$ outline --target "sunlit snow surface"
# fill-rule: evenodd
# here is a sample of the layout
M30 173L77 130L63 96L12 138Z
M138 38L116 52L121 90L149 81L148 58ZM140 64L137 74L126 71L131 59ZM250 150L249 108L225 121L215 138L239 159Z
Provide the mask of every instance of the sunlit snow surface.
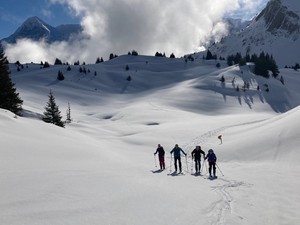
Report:
M282 69L280 75L284 77L285 85L275 78L266 79L253 75L249 67L226 67L223 61L220 69L215 68L216 61L204 61L199 58L192 62L183 60L141 56L122 56L106 63L80 66L90 70L88 74L79 73L79 66L71 66L71 71L67 71L67 66L55 66L45 69L36 64L30 64L18 73L16 65L11 64L11 76L24 103L24 117L18 117L5 110L0 110L1 137L0 142L0 224L11 225L88 225L109 224L113 225L220 224L244 224L251 225L298 224L300 220L298 210L300 206L299 180L300 140L299 119L300 115L299 72L289 69ZM203 164L201 176L195 176L190 153L197 144L206 152L212 147L218 158L218 179L208 180L207 166ZM72 123L63 128L44 123L40 119L47 101L51 89L64 118L69 102L71 107ZM169 174L175 170L169 153L176 143L189 155L182 159L184 175L173 176ZM158 161L153 155L159 142L166 151L166 171L158 172ZM65 80L59 82L56 78L59 69L64 73ZM244 91L241 86L247 81L251 86ZM225 78L224 85L219 81L223 74ZM235 91L238 84L241 91ZM222 144L218 138L222 134ZM266 92L266 83L270 91ZM131 81L125 79L130 75ZM125 70L127 64L130 70Z

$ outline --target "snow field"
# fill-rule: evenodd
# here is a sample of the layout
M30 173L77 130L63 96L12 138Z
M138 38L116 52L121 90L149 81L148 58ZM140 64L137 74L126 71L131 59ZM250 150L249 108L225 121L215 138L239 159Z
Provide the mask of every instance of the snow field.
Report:
M98 65L85 65L93 71L97 70L98 76L80 74L74 65L69 73L63 71L66 78L63 82L56 82L57 71L65 66L53 66L48 69L40 69L38 65L30 65L19 73L11 64L12 77L24 102L25 116L16 118L12 113L0 109L1 142L0 146L0 224L22 225L85 224L179 224L297 224L300 218L296 212L299 207L299 182L296 178L299 171L299 132L297 120L300 114L298 93L299 81L292 70L284 70L286 86L274 79L265 80L252 75L245 66L243 74L235 67L217 69L214 62L185 63L183 59L173 60L142 56L122 56L114 60ZM196 145L201 145L203 150L214 149L218 158L218 165L224 176L217 170L218 180L207 180L207 168L203 165L202 177L190 175L192 163L190 153ZM64 117L68 101L71 105L72 123L63 128L44 123L40 119L50 88ZM185 175L171 176L166 174L174 170L169 153L176 143L188 153L187 162L183 156L182 162ZM236 92L230 83L234 76L238 82L251 79L253 85L267 83L270 87L270 93L253 91ZM166 150L166 170L159 173L151 172L157 170L153 155L159 142ZM225 86L221 86L218 79L225 73ZM133 78L131 82L125 81L129 73ZM132 68L129 72L124 69L127 64ZM223 143L216 137L221 134L223 138ZM285 111L288 106L291 110Z

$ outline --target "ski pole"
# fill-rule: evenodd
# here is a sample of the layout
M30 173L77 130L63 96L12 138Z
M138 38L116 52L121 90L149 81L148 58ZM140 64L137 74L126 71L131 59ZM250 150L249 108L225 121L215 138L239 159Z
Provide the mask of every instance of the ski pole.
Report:
M206 164L205 159L204 157L204 162L203 162L205 166L206 170L206 173L208 173L207 162Z
M187 156L185 154L186 162L187 172L188 174L188 167Z
M154 155L155 167L157 167L157 164L155 154Z
M172 153L170 156L170 174L172 171Z
M201 166L200 172L202 173L205 162L205 159L203 157L203 163L199 165ZM200 161L201 163L201 160Z
M217 163L215 163L218 169L222 175L223 177L224 175L220 169Z

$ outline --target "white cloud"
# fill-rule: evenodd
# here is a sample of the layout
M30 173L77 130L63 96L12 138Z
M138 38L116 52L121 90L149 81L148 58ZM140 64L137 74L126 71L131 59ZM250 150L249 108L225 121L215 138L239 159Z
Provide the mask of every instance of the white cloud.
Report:
M48 9L42 9L41 11L44 16L48 18L51 18L52 16L52 11Z
M239 10L235 11L233 11L230 15L234 17L241 18L245 20L248 20L252 18L264 8L268 1L269 0L259 0L255 1L251 0L239 0Z
M227 32L222 20L225 14L232 13L241 7L248 10L253 9L262 1L252 0L211 0L207 1L191 0L187 1L179 0L98 0L51 0L52 3L58 3L70 8L76 15L81 17L81 24L84 28L84 32L90 36L89 40L81 41L80 44L58 43L49 46L42 42L41 44L35 43L35 50L43 53L34 55L30 52L21 52L16 48L27 49L20 44L32 45L32 42L24 41L18 42L17 46L9 46L15 50L8 50L6 53L9 59L15 57L14 52L19 51L19 56L26 58L30 61L34 61L31 57L42 56L47 58L40 58L39 61L43 60L50 61L54 58L57 57L65 61L73 59L93 63L98 56L108 58L109 53L124 54L134 49L141 54L154 55L155 51L164 52L168 55L173 52L177 57L198 50L201 44L206 43L212 36L219 38ZM60 47L63 47L63 51L60 51Z
M85 43L76 42L70 43L64 41L60 42L57 42L50 44L43 40L39 41L39 42L28 39L22 39L18 40L16 44L7 44L5 52L10 62L14 62L18 60L22 63L28 63L30 62L39 63L42 61L46 61L53 65L55 58L63 59L64 62L74 63L76 61L80 58L79 55L83 55L83 58L88 58L88 55L84 54L87 52L81 52L81 50L86 48L82 45Z

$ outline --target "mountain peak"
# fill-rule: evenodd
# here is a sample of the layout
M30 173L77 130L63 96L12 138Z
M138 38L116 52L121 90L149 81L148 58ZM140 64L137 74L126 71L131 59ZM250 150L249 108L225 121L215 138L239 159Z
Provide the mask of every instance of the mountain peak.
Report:
M77 34L81 33L82 29L82 27L78 24L65 25L61 25L57 27L54 27L48 24L36 16L32 16L25 20L22 24L13 34L8 37L3 39L2 41L4 41L8 43L16 43L18 39L25 39L23 38L30 39L36 41L38 41L42 39L45 40L50 43L52 42L59 41L67 41L72 34Z
M40 19L40 18L36 16L32 16L32 17L27 18L23 24L26 23L36 23L34 22L39 23L46 23Z

